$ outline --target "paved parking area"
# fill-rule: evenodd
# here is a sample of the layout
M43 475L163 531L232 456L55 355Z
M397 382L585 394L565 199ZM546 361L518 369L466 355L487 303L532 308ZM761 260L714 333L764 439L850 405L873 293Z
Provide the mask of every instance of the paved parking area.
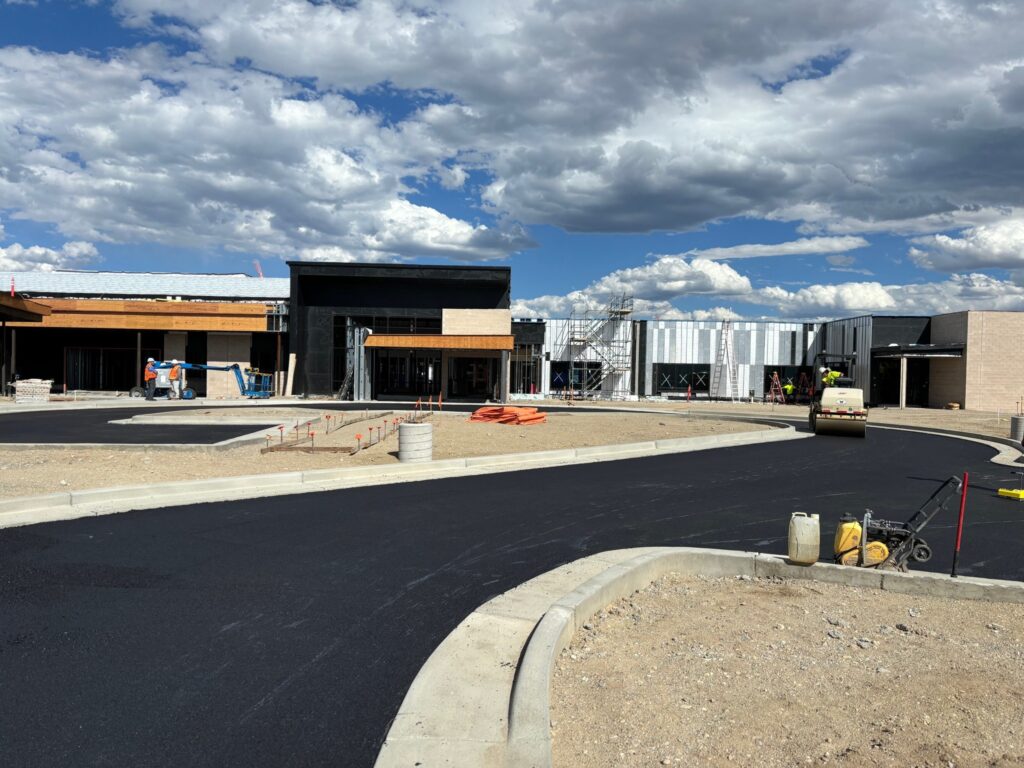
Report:
M871 430L867 441L831 438L503 474L136 512L0 531L0 763L6 767L47 765L254 766L370 765L406 690L427 656L460 620L485 600L562 563L605 549L665 544L783 552L789 515L794 510L820 511L825 545L840 514L872 508L878 516L904 519L950 474L972 471L962 572L1022 580L1019 506L994 497L993 490L1010 469L990 464L991 449L961 441L886 430ZM948 570L954 515L949 513L926 532L937 553L931 569Z

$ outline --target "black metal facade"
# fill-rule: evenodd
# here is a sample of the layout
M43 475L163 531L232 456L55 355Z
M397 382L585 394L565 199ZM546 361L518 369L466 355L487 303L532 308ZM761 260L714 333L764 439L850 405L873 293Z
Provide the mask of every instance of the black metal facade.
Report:
M463 267L400 265L337 264L309 262L288 262L291 273L289 345L297 360L293 392L302 394L331 394L333 381L337 376L334 366L336 317L434 319L440 321L443 309L508 309L510 305L511 270L507 267Z

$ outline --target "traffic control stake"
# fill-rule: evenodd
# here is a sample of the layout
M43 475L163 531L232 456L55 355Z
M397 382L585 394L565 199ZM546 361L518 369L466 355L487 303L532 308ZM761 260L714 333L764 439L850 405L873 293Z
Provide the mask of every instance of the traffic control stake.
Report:
M960 507L956 535L953 562L951 573L951 578L957 578L957 573L960 550L965 510L966 497L968 486L968 473L964 472Z
M285 428L283 424L278 427L279 431L280 443L283 444L283 432Z
M311 448L316 446L315 445L315 432L310 432L310 438Z

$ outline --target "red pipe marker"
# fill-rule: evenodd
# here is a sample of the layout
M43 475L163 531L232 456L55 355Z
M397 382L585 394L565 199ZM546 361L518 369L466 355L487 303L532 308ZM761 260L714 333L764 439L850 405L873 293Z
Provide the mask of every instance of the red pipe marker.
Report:
M969 475L966 471L963 476L963 480L961 498L954 553L953 562L951 573L951 578L957 578L958 563L961 546L967 492L968 486Z

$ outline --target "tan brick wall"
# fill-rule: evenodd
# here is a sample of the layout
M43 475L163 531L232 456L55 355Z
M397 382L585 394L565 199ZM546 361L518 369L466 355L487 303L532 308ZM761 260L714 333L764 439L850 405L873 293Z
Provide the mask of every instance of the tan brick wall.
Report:
M207 343L208 365L223 366L237 363L244 369L250 365L251 355L251 334L247 333L236 334L220 333L209 333ZM207 371L207 397L213 399L236 398L240 396L234 372Z
M965 407L972 410L1001 411L1013 411L1024 394L1024 312L973 311L968 313L966 386Z
M945 407L947 403L954 402L965 408L967 358L936 358L931 360L929 366L929 406L938 408ZM945 343L965 343L967 338L968 320L968 313L961 312L933 317L931 323L931 342L940 344Z
M506 309L442 309L442 335L511 335L511 311Z

